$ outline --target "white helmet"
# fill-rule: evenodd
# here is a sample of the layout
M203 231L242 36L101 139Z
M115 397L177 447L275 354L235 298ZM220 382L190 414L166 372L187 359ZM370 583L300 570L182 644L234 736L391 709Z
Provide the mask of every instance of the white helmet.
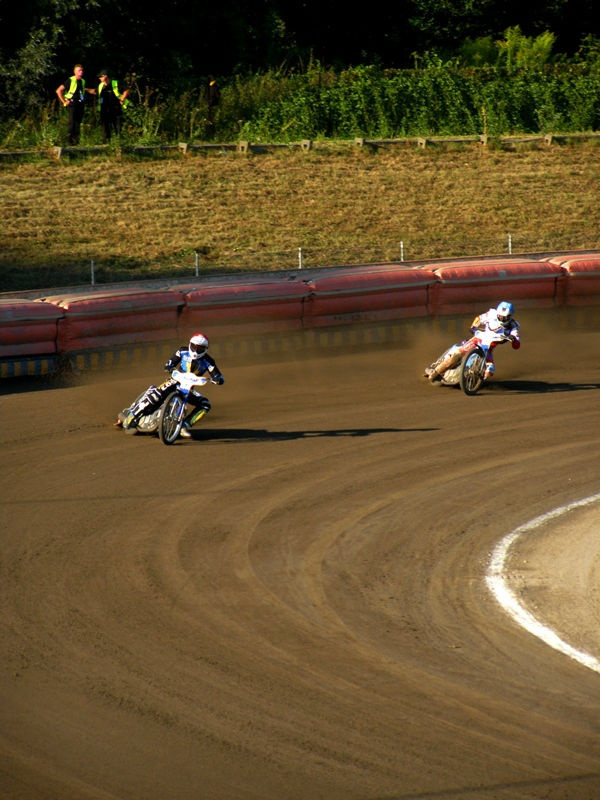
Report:
M511 322L514 309L513 304L507 301L503 301L499 303L496 309L496 314L499 321L503 328L508 328Z
M191 338L189 344L189 351L193 359L200 358L206 354L209 346L209 342L206 336L201 333L196 333Z

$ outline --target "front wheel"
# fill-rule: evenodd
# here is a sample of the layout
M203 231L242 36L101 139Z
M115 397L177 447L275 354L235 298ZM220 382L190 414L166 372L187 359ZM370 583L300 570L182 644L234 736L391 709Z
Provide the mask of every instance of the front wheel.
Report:
M467 395L473 395L477 393L481 387L484 381L485 367L485 354L480 348L476 348L464 356L461 363L459 381L462 391Z
M180 433L185 417L186 400L176 393L172 393L165 401L161 409L158 427L159 438L164 445L171 445L176 441Z

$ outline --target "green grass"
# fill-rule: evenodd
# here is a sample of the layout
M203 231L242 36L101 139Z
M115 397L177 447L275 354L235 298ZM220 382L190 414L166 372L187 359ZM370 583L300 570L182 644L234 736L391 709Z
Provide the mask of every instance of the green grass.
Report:
M0 292L89 284L92 261L97 284L135 279L193 277L197 262L201 273L297 269L301 247L304 268L400 260L402 251L405 261L506 253L510 234L513 253L600 249L600 149L592 141L565 145L522 145L504 149L474 144L420 149L411 144L371 150L344 143L323 145L310 151L278 150L258 155L231 151L156 159L109 156L0 165L1 228L0 233Z

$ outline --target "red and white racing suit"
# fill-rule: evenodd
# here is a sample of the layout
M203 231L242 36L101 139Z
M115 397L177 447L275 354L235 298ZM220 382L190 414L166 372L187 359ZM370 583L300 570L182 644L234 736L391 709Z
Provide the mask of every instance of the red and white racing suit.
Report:
M504 326L498 319L496 309L491 307L488 311L476 317L470 327L473 337L462 344L459 349L462 355L474 349L478 344L483 343L489 346L486 359L486 370L485 377L489 379L495 370L495 366L493 360L494 348L509 339L514 350L520 348L519 324L514 319Z

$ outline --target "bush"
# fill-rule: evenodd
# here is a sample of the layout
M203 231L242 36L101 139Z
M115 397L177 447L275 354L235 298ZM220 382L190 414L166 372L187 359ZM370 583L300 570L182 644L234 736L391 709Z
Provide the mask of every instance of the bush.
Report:
M304 72L278 70L245 76L237 75L222 83L218 106L209 107L204 89L191 90L166 98L147 87L142 91L136 85L124 120L123 139L130 144L176 143L180 141L240 141L284 143L305 139L391 138L440 135L503 135L525 133L569 132L597 130L600 125L600 48L586 47L587 60L579 59L570 63L548 64L545 50L536 63L536 48L522 48L520 60L514 53L516 45L512 42L511 59L506 55L497 65L469 66L456 60L444 62L433 54L424 59L417 70L384 70L376 66L359 66L337 72L312 61ZM65 136L64 112L56 102L36 105L19 119L0 118L0 145L4 148L24 148L60 144ZM101 141L94 108L88 111L81 143ZM540 47L549 43L538 36Z

